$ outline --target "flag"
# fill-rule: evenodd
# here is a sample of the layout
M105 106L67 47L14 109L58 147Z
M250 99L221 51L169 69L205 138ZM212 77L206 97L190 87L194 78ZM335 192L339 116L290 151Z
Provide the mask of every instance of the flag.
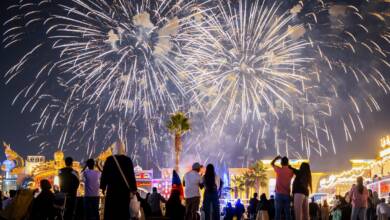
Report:
M181 198L184 198L184 193L183 186L182 184L179 176L175 170L173 170L172 179L172 185L171 194L172 192L172 191L177 190L181 193L180 194Z

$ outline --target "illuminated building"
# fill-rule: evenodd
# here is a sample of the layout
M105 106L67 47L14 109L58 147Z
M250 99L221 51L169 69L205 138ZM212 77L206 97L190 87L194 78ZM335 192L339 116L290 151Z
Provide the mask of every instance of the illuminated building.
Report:
M53 160L46 161L45 156L35 155L29 155L26 160L25 160L9 147L11 146L4 143L7 160L3 162L2 169L5 173L5 180L0 176L0 182L3 191L8 191L11 189L17 189L17 185L23 184L23 181L28 180L33 186L38 187L40 180L45 179L49 180L54 186L59 186L59 180L58 173L61 168L65 167L64 154L61 150L54 153ZM169 197L171 186L171 181L172 169L166 168L161 169L161 179L153 179L153 170L144 170L139 166L135 166L134 169L138 188L144 192L150 192L153 187L157 187L161 194L167 198ZM101 152L96 159L98 166L102 167L107 158L113 154L110 146L107 150ZM73 163L73 168L80 173L82 168L79 162L75 161ZM83 183L80 183L81 187L79 189L79 195L83 195Z
M156 187L159 193L166 198L168 198L170 194L172 185L172 175L173 169L171 168L163 168L159 171L161 171L161 179L153 179L153 187Z
M53 156L53 160L47 161L44 160L44 157L40 156L27 156L26 171L33 179L36 185L39 185L40 180L45 179L49 180L54 186L59 186L58 176L59 170L65 166L64 159L64 153L61 151L56 151ZM79 162L75 161L73 163L73 169L79 172L81 171L81 167ZM29 162L29 159L33 161ZM32 170L29 172L27 171Z
M45 162L45 156L27 156L25 171L26 174L31 175L33 170L38 166Z
M247 187L243 190L238 190L238 186L236 186L233 180L235 176L242 176L249 168L229 168L229 172L230 188L232 189L231 198L240 198L244 200L248 199L252 196L255 191L254 187ZM264 193L269 197L269 196L274 194L276 181L276 176L274 171L271 165L271 160L261 160L266 169L267 183L265 187L259 187L259 191L258 189L257 192ZM313 194L317 191L319 184L320 178L324 177L327 174L320 172L312 172L312 176ZM308 160L290 160L290 165L298 169L302 162L308 162ZM277 162L276 165L280 166Z
M136 179L137 183L137 188L141 190L146 192L150 192L152 188L153 172L153 170L144 170L139 166L135 166L134 169Z
M380 143L381 151L376 159L365 160L359 159L350 160L352 167L350 170L347 170L337 174L333 174L325 178L320 181L320 191L334 195L343 195L350 190L352 184L356 183L356 178L360 176L364 178L365 183L367 187L377 192L381 198L388 197L390 190L390 137L389 135L380 139Z

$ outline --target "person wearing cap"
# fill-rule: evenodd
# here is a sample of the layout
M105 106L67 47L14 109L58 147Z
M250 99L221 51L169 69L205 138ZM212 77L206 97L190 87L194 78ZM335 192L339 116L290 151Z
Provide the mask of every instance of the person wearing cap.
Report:
M183 181L183 185L185 186L184 194L186 207L186 220L194 220L198 219L198 212L200 204L200 188L202 188L201 181L201 177L199 173L202 166L198 163L194 163L192 166L192 170L188 172L184 175Z

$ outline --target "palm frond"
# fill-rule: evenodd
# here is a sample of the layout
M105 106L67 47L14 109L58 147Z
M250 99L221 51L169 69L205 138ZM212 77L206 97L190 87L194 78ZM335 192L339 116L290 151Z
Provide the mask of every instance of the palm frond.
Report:
M189 118L185 116L186 115L182 112L177 112L173 114L172 114L166 126L170 133L177 134L181 135L187 132L191 129L191 124L190 126Z

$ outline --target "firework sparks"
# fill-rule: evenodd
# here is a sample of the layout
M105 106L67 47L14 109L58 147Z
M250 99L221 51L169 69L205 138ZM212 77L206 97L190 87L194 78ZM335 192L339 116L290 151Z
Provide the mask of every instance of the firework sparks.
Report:
M28 12L23 16L34 16L34 23L41 21L47 39L29 52L13 67L7 73L8 81L19 75L26 63L34 59L42 45L47 45L58 54L57 59L52 59L39 70L33 83L21 91L16 99L29 97L22 111L38 107L44 109L39 122L35 124L37 134L48 129L52 131L61 127L61 132L58 142L58 148L68 147L79 138L79 143L85 143L89 154L96 151L91 146L96 144L99 134L104 133L104 144L111 140L112 136L119 136L126 139L135 121L140 121L147 128L144 132L146 136L140 137L142 144L156 147L156 137L155 130L160 122L157 118L159 111L172 112L178 109L180 97L184 95L182 83L175 73L183 72L174 60L181 43L181 30L194 14L188 12L194 6L191 1L186 2L178 1L117 1L111 4L104 0L90 1L73 0L67 4L51 5L61 11L44 18L41 14ZM13 26L19 17L8 19L4 25L10 25L4 44L8 47L22 40L18 31L23 32ZM65 96L61 97L46 89L48 82L47 75L51 76L57 87ZM15 9L20 10L28 6L33 7L36 12L43 4L25 3L22 1L19 5L11 6L9 10ZM89 135L80 137L81 132ZM153 152L157 149L148 149ZM31 22L25 26L31 26Z
M257 1L238 1L237 5L231 4L226 5L224 1L219 1L216 9L207 14L205 22L196 24L192 36L193 40L187 46L183 59L190 61L187 68L191 70L193 82L189 83L188 88L192 93L194 102L198 103L212 120L210 124L211 129L218 130L221 135L232 126L238 127L236 141L246 146L242 149L249 149L249 144L259 151L259 144L265 146L270 136L274 137L273 144L277 153L281 153L281 146L285 146L285 153L294 152L298 144L306 153L309 158L312 151L322 155L329 145L335 154L336 149L329 123L334 127L341 127L334 124L334 118L341 118L341 126L344 130L346 141L352 140L353 134L364 128L360 115L364 107L377 111L381 109L371 92L388 94L389 84L379 69L388 68L387 53L381 45L388 45L388 36L381 40L381 44L376 41L386 35L387 31L373 30L365 24L366 15L373 16L371 12L362 13L356 6L331 4L320 2L314 4L301 2L295 6L287 7L281 2ZM359 24L353 23L349 19L359 19ZM368 52L372 54L369 59L364 55ZM358 64L363 60L369 61L363 65ZM324 21L325 13L328 20Z
M35 125L35 133L30 137L32 141L48 132L58 134L56 142L59 149L82 145L90 156L117 136L133 142L132 152L135 158L144 151L155 157L156 150L163 151L158 145L165 145L167 138L164 127L164 118L171 112L181 109L189 109L192 116L199 117L199 126L193 124L194 130L207 129L188 140L187 144L194 147L199 155L204 142L211 137L219 140L225 135L228 142L234 142L245 154L260 153L269 146L274 146L276 152L290 154L300 158L302 152L308 157L314 152L322 155L324 151L336 151L334 128L343 130L346 141L352 140L354 133L364 129L363 116L366 110L371 112L380 110L380 103L375 99L378 95L387 94L390 90L387 78L383 73L389 68L388 51L390 36L387 25L388 15L370 5L356 6L323 1L305 2L301 1L294 5L281 1L254 0L222 1L206 1L199 6L193 1L159 0L155 1L147 0L134 1L116 0L111 3L105 0L74 0L61 4L44 1L35 4L23 0L7 9L21 11L22 15L13 16L3 24L8 28L4 35L3 45L6 49L20 43L34 25L39 25L44 31L44 40L31 47L6 74L8 82L21 74L26 65L40 59L36 56L43 51L50 51L50 57L43 62L37 70L34 81L21 90L14 100L26 99L21 111L41 110L40 119ZM56 7L55 13L43 13L42 6ZM227 157L217 149L217 157ZM41 147L51 145L45 139ZM374 19L377 25L368 25ZM203 139L204 132L211 134Z

